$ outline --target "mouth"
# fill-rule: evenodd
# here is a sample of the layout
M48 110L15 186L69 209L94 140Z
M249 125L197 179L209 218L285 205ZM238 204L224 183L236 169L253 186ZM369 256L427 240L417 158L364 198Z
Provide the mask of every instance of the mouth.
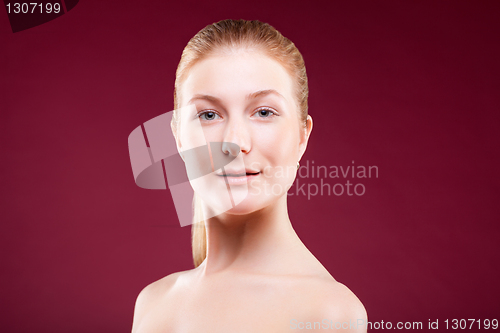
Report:
M245 184L259 176L261 172L257 171L248 171L244 172L228 172L216 175L218 176L226 182L227 184L232 185L236 185Z

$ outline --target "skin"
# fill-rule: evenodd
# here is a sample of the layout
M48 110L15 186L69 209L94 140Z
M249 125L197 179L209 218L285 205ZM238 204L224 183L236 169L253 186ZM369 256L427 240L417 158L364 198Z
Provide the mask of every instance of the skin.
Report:
M236 192L249 189L245 199L234 208L207 220L207 258L198 268L170 275L147 286L139 295L136 304L132 332L295 332L303 325L326 320L340 323L367 319L363 305L349 289L335 280L303 244L292 227L287 210L287 191L295 178L297 163L305 152L312 127L312 118L308 116L306 125L300 118L294 93L292 78L281 64L253 48L222 51L198 62L191 68L180 89L180 106L194 104L196 114L183 114L176 137L179 150L193 144L188 133L190 119L200 119L206 141L233 142L239 146L245 166L256 172L245 186L237 185L232 187ZM208 196L204 193L198 193L203 199L203 212L208 215L217 204L216 195ZM341 331L367 332L364 326L358 325ZM249 94L269 90L276 91L247 98ZM307 332L325 331L317 327ZM274 185L275 191L264 191ZM225 154L236 153L226 149ZM280 168L289 172L279 173Z

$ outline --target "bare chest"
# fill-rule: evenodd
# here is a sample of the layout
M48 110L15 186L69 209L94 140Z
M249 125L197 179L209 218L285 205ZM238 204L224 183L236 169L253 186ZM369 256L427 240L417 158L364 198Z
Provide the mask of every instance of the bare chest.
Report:
M265 283L237 284L228 282L220 284L209 284L201 287L197 286L172 288L160 301L151 308L146 317L142 321L138 332L232 332L288 332L290 328L290 322L307 308L307 300L301 295L296 293L293 288Z

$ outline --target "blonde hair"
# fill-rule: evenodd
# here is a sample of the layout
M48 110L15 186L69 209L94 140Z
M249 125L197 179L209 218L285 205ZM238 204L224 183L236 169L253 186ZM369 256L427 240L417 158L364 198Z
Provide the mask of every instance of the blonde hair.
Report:
M214 54L219 51L239 49L243 47L254 48L280 63L287 71L295 82L294 91L301 121L306 125L308 110L308 81L304 61L302 55L293 43L270 25L256 20L249 21L245 20L223 20L207 26L197 33L188 43L184 49L176 73L174 96L174 110L179 109L179 96L180 86L190 70L197 62ZM193 258L195 267L199 266L206 258L207 248L206 230L202 214L200 198L195 194L193 199L194 221L201 221L192 224L192 244ZM172 121L173 133L177 132L179 117L175 110Z

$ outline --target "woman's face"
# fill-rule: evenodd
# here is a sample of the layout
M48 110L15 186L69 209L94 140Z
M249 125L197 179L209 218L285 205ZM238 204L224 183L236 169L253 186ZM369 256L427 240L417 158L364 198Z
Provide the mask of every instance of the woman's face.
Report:
M231 214L247 214L263 208L275 202L286 193L295 179L297 164L305 150L312 123L309 116L308 121L309 126L305 127L300 119L294 92L292 78L281 64L260 52L240 49L235 51L214 55L197 62L189 71L179 90L180 107L193 105L180 113L179 133L177 140L179 148L199 146L199 135L193 134L193 119L201 126L206 142L217 142L221 144L211 146L211 156L216 159L218 155L237 155L238 151L234 149L236 143L241 152L234 161L205 178L205 185L192 186L208 207ZM227 195L228 189L238 205L230 210L221 206L221 198Z

